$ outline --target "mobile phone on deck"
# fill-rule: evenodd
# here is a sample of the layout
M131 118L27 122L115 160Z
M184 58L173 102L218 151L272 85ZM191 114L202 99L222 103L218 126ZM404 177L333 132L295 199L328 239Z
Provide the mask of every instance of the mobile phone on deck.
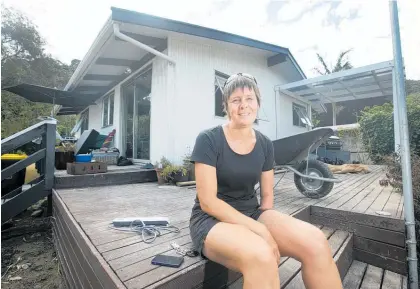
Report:
M151 262L153 265L157 265L171 267L177 268L181 266L184 260L185 259L181 256L172 256L159 254L154 257Z

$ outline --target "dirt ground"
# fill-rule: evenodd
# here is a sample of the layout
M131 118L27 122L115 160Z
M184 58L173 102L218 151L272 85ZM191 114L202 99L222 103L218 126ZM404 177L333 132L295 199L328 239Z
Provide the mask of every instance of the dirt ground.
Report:
M61 272L59 261L55 251L52 233L51 219L46 216L45 210L41 217L31 217L32 211L27 211L12 220L13 227L8 228L2 227L1 258L1 288L8 289L24 289L28 288L41 289L65 289L66 287Z

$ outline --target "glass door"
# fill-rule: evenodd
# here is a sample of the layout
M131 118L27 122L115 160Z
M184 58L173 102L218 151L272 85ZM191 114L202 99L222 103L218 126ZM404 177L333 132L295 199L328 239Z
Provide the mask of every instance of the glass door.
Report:
M151 104L150 100L151 94L151 84L152 70L150 67L136 77L131 83L123 88L125 119L125 151L126 157L136 160L150 160L150 110Z

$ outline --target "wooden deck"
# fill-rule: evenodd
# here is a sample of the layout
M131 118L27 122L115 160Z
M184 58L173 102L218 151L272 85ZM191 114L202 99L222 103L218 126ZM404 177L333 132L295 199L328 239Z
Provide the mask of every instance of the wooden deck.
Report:
M386 289L407 289L407 277L390 271L355 260L352 263L346 276L343 281L343 285L345 289Z
M189 247L191 243L188 227L191 209L195 195L195 189L169 186L159 186L155 183L145 183L111 186L69 189L58 189L54 191L54 207L56 244L69 288L223 288L241 288L241 276L222 267L197 257L186 257L183 265L179 268L158 267L151 264L151 259L158 254L175 254L170 245L170 241L176 241L180 246ZM384 177L380 167L372 167L372 172L368 174L335 175L344 181L336 184L332 192L323 199L309 199L300 194L295 187L292 174L286 174L275 188L275 208L282 212L313 223L320 227L328 237L344 280L349 279L349 274L362 268L353 258L370 264L358 280L367 283L379 274L375 266L381 266L380 275L394 283L395 275L402 279L405 272L405 265L403 209L403 199L401 193L393 191L391 187L380 187L378 180ZM140 236L134 233L113 230L108 226L113 219L119 217L142 216L157 216L169 217L172 224L180 229L179 233L164 232L151 244L143 242ZM290 258L283 258L279 271L283 289L304 288L300 273L300 263ZM381 287L359 287L362 288L401 288L389 286L384 282ZM360 288L352 287L354 283L352 278L344 288ZM275 177L279 179L283 176L279 174Z

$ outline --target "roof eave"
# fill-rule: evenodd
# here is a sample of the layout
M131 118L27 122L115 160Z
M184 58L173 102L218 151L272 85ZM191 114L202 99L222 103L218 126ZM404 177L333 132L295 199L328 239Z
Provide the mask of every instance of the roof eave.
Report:
M201 37L248 46L274 52L276 53L289 54L288 49L283 47L268 43L263 42L238 35L192 24L175 20L160 17L115 7L111 7L112 13L111 20L145 26L170 31Z
M70 90L73 86L77 85L80 80L84 75L86 71L99 55L100 51L102 50L109 38L113 33L112 19L109 17L98 34L93 43L84 57L77 67L64 89L65 90Z

